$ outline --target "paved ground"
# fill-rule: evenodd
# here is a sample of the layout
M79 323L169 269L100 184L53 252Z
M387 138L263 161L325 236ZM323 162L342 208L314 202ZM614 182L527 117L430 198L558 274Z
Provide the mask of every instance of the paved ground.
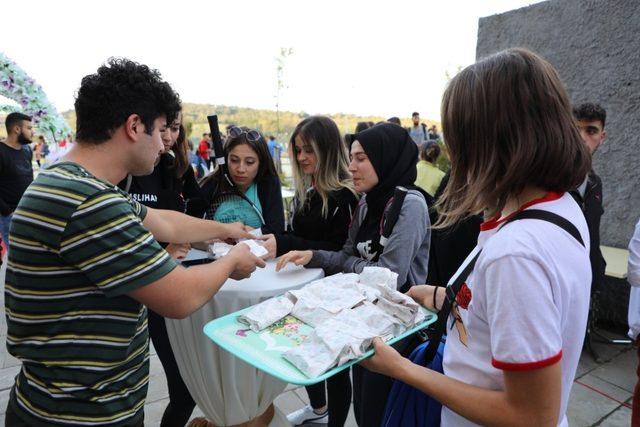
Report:
M593 345L601 359L602 363L596 363L586 351L582 354L577 374L577 378L572 390L569 411L569 421L571 426L629 426L631 413L630 407L631 399L636 380L637 357L635 350L627 346L615 346L600 344ZM157 355L152 351L150 384L145 409L145 426L158 426L165 407L168 402L168 395L163 371ZM19 362L7 353L5 343L7 327L4 312L4 293L0 292L0 426L4 424L4 415L10 390L19 367ZM282 412L287 413L302 407L308 402L305 390L301 388L289 388L275 400L276 405ZM356 426L351 412L346 427ZM4 283L4 264L0 274L0 283ZM203 415L196 409L194 417Z

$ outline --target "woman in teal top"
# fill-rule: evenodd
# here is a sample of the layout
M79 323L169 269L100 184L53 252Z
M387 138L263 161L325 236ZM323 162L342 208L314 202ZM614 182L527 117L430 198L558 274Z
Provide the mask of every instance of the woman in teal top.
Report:
M230 191L230 185L219 169L203 179L201 183L204 199L204 214L206 218L226 223L233 222L241 222L253 228L261 228L263 233L284 233L284 213L280 181L269 153L267 145L260 133L254 130L234 126L229 129L229 133L225 148L225 155L230 177L235 187L244 193L250 203L237 197L228 197L223 195Z

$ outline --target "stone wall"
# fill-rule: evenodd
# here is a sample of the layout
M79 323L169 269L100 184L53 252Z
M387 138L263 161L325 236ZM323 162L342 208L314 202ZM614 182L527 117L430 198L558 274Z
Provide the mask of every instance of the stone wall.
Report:
M640 217L640 0L552 0L513 11L480 19L476 56L480 58L508 47L526 47L542 55L556 67L574 103L591 101L600 103L607 111L607 140L594 156L594 168L603 180L605 213L601 227L601 244L626 248L636 223Z

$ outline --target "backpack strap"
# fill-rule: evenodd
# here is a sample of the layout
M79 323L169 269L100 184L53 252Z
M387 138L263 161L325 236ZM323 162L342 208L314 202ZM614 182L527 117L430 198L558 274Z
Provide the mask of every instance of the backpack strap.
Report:
M379 244L384 248L400 215L403 204L408 191L405 187L397 186L394 191L394 194L390 206L383 215Z
M442 307L438 313L438 319L433 325L429 332L430 341L426 351L426 363L429 363L435 356L440 342L446 330L447 320L452 309L457 295L461 288L472 271L482 250L477 246L467 258L458 270L450 280L446 288L445 298ZM509 223L515 221L525 219L535 219L548 222L553 224L564 230L568 233L584 247L584 242L577 228L569 221L565 218L549 211L537 209L530 209L521 211L506 221L497 232Z
M537 209L528 209L520 212L506 222L503 226L514 221L524 219L536 219L552 223L553 224L564 230L577 240L584 248L585 246L584 242L577 228L569 221L565 218L549 211Z

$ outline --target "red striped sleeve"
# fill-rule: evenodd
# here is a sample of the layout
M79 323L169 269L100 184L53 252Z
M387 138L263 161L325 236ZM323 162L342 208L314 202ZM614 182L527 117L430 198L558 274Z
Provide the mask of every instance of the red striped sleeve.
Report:
M543 368L554 364L561 360L562 356L562 349L556 354L548 358L539 361L522 363L515 363L503 362L492 358L492 364L495 368L508 371L528 371Z

